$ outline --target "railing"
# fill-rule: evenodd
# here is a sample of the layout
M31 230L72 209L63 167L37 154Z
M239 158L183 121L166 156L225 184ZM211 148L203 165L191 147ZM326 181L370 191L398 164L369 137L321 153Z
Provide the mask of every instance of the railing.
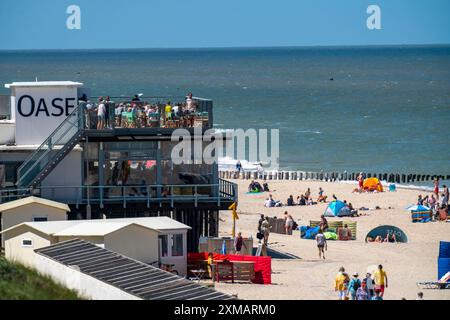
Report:
M98 204L102 207L108 203L122 203L125 208L128 202L145 202L149 207L151 203L169 202L173 208L175 202L193 202L196 207L199 202L208 202L217 203L220 207L221 201L237 201L237 185L231 182L220 179L218 184L174 185L170 184L162 185L135 185L113 186L44 186L34 189L29 188L0 190L0 203L8 202L33 195L67 203L78 204Z
M168 105L161 97L150 97L142 99L144 101L124 101L120 102L114 101L110 101L105 104L106 110L105 120L103 122L99 121L98 110L99 102L84 102L80 103L83 114L84 129L92 130L100 130L120 128L187 128L194 127L211 128L213 123L212 112L212 101L200 98L193 98L194 103L191 109L184 103L172 103Z
M45 167L49 163L56 152L67 143L79 132L79 128L83 126L79 111L80 107L78 107L69 115L37 149L30 155L18 169L17 173L19 178L17 185L22 186L28 186L32 181Z

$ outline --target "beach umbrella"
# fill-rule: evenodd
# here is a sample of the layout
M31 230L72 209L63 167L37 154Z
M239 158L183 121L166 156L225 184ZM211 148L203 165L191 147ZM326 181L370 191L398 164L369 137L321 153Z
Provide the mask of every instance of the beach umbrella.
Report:
M413 205L406 208L406 210L413 212L417 212L430 211L430 208L427 207L422 205Z

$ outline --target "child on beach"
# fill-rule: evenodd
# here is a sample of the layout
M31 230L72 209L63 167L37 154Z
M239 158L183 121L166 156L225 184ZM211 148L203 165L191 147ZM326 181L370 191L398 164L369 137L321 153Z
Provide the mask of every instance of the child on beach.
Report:
M317 245L319 252L319 259L323 257L324 261L325 259L324 249L327 250L327 242L322 230L319 230L318 235L317 233L315 240L316 238Z

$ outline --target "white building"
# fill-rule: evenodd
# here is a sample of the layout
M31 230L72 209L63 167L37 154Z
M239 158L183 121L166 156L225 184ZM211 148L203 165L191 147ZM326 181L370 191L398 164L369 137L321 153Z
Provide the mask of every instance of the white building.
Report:
M149 217L145 218L138 218L83 220L76 220L37 222L24 222L2 231L5 244L5 255L7 259L14 260L33 267L35 263L35 254L34 250L60 242L77 238L91 242L110 250L149 264L154 263L169 264L174 265L173 269L177 270L180 275L185 275L187 271L187 232L190 227L167 217Z

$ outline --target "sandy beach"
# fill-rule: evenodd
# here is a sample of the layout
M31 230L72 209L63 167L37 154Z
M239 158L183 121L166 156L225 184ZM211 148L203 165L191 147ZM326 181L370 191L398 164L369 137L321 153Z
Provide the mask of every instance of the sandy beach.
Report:
M395 192L363 194L351 193L356 184L309 181L268 181L274 200L281 200L284 204L291 193L295 198L310 188L315 201L319 187L323 188L329 200L334 193L340 200L346 200L352 203L355 208L366 207L373 209L378 205L382 209L363 211L365 215L353 218L328 218L329 221L338 220L346 220L357 221L357 239L353 241L329 241L325 260L319 259L315 241L302 239L297 235L286 235L271 233L269 240L269 247L298 256L302 259L288 260L272 259L272 285L217 283L215 288L226 293L238 294L239 299L337 299L337 295L334 291L334 279L339 267L344 266L349 274L357 272L364 277L368 266L382 264L388 276L389 286L386 290L384 298L388 300L405 298L409 300L415 299L418 289L415 282L428 281L435 281L437 277L437 260L440 240L450 241L450 223L439 222L421 223L412 223L410 214L405 209L408 205L415 204L418 194L425 192L416 190L399 189ZM269 193L255 194L246 194L249 180L231 180L239 184L239 193L237 231L241 231L245 237L253 235L255 247L258 243L255 238L259 214L262 213L271 217L276 216L281 218L286 210L292 215L299 225L308 225L310 220L318 220L328 204L304 206L265 208L263 203ZM365 235L375 227L386 224L397 226L405 232L408 238L408 243L397 244L393 243L365 243ZM220 216L220 236L230 236L232 223L230 211L221 211ZM450 290L430 290L424 289L424 299L450 299Z

